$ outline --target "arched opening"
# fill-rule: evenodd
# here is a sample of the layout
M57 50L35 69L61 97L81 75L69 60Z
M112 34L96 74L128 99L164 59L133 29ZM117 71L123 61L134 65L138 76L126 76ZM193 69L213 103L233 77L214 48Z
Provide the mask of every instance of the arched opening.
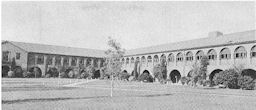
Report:
M140 62L140 58L138 57L136 57L136 62Z
M227 48L223 48L220 52L220 57L221 61L223 59L230 59L231 57L231 53L229 49Z
M132 65L135 61L133 57L131 59L131 63Z
M142 74L140 75L138 79L140 80L138 81L149 82L153 82L153 78L151 74L150 76L150 72L148 70L144 70Z
M172 62L174 62L174 56L171 52L168 56L168 64Z
M178 70L175 70L171 71L171 72L169 76L172 82L174 83L178 83L181 77L181 75L179 71Z
M158 63L159 61L158 55L155 55L154 58L154 63Z
M126 64L129 64L129 58L126 58Z
M148 63L151 63L152 62L152 58L153 57L149 56L147 58Z
M177 54L176 61L178 62L182 62L183 60L183 54L181 52Z
M218 73L222 71L224 71L220 69L216 69L212 71L209 76L209 80L212 81L213 81L214 76Z
M207 54L209 60L216 60L217 58L217 53L214 49L210 49Z
M186 53L186 61L193 61L193 53L190 51Z
M146 61L145 56L142 56L141 60L142 64L145 64Z
M96 79L100 78L100 70L96 70L94 73L93 78L95 79L96 77Z
M165 54L162 54L160 60L160 62L165 61L166 63L166 58Z
M240 46L236 48L234 52L234 57L235 59L246 58L247 57L247 53L246 49L242 46Z
M252 58L256 58L256 45L252 47L251 52L251 56Z
M8 72L10 69L10 67L5 65L6 66L2 66L2 77L6 77L8 73Z
M187 75L187 77L190 77L188 78L192 77L192 72L194 71L190 70Z
M252 69L245 69L242 71L242 75L245 76L249 76L253 79L255 80L256 78L256 71Z
M33 75L33 77L39 78L37 77L42 77L42 73L40 68L38 67L33 67L29 69L29 73L30 71Z
M123 57L122 59L122 64L126 63L125 62L125 59Z
M201 50L199 50L196 54L196 60L200 60L204 55L204 52Z

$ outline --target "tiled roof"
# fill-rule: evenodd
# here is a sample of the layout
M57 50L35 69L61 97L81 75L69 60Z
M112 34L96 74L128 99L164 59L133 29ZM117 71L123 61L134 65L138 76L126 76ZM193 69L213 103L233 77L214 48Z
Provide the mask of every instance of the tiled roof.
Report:
M126 56L137 55L141 55L145 54L163 52L174 51L179 50L183 50L195 48L200 48L204 47L213 46L223 45L235 43L250 42L256 42L255 30L251 30L253 31L248 31L235 33L223 35L224 36L214 37L209 37L192 40L165 44L148 47L135 49L130 50L126 51L125 57Z
M89 49L81 48L67 47L61 46L47 45L31 43L18 42L10 41L6 41L12 43L14 45L19 47L28 52L40 53L51 54L65 55L72 56L79 56L92 57L96 57L101 58L105 57L105 52L102 50Z

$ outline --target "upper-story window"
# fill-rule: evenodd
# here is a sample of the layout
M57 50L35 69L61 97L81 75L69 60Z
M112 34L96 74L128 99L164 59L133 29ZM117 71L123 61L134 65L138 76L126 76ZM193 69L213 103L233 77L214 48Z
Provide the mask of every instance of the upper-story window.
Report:
M3 51L2 54L2 61L7 62L9 61L9 53L11 52L7 51Z
M129 64L129 58L126 58L126 64Z
M157 55L155 55L154 58L154 62L157 62L155 63L159 62L159 59Z
M64 57L63 60L63 65L69 65L69 58L68 57Z
M199 50L196 54L196 59L199 60L204 56L204 52L200 50L200 52Z
M247 53L244 47L242 46L240 46L236 48L234 53L235 55L235 59L242 58L246 58L247 57Z
M140 62L140 58L138 57L136 57L136 62Z
M176 58L177 62L179 62L183 61L183 55L180 51L180 53L178 53Z
M214 49L210 49L212 50L209 50L208 55L208 59L211 60L216 60L217 58L217 54L215 50Z
M147 58L148 63L151 63L152 62L152 58L153 57L149 56Z
M143 64L146 62L145 56L142 56L141 61Z
M77 60L77 58L73 57L72 56L71 62L71 66L76 66Z
M227 48L225 48L221 50L220 55L220 59L230 59L231 57L231 53L229 49Z
M160 62L164 62L162 61L166 62L166 58L165 54L162 54L160 60Z
M60 56L56 56L55 59L55 65L61 65L61 57Z
M50 65L52 65L53 56L48 56L47 60L47 64Z
M174 62L174 55L172 53L168 55L168 62Z
M135 61L133 57L131 59L131 63L132 65Z
M251 52L251 57L254 57L255 59L256 55L256 45L252 47Z
M16 53L16 59L19 60L20 58L20 53Z
M80 66L81 65L84 65L84 59L82 57L79 61Z
M125 63L125 59L123 57L122 62L123 65Z
M42 55L38 55L37 60L37 64L44 64L44 56Z
M188 53L187 51L186 57L186 61L193 61L193 54L190 50Z

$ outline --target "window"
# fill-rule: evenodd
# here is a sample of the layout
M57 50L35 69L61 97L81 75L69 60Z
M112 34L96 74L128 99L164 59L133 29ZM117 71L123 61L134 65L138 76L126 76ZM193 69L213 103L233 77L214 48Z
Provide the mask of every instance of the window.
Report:
M52 64L53 57L52 56L48 56L47 60L47 64L49 65L53 65Z
M44 56L42 55L38 55L37 62L37 64L44 64Z
M61 57L60 56L56 56L55 59L55 65L61 65Z
M79 62L80 65L84 65L84 59L81 58Z
M20 53L16 53L16 59L19 60L20 58Z
M244 47L241 46L235 49L235 56L236 60L238 58L246 58L247 53Z
M63 64L64 65L69 65L69 58L68 57L64 57Z
M76 58L72 58L71 62L71 66L76 66L77 59Z
M3 51L2 54L2 61L8 62L9 60L9 52L7 51Z

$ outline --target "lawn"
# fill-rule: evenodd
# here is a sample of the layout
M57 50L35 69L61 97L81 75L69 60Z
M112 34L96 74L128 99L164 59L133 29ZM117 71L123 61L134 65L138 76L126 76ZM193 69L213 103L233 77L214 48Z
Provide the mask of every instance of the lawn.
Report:
M206 88L201 87L195 88L187 86L175 85L163 85L156 83L145 83L133 82L115 81L114 86L114 96L110 98L110 81L106 80L100 80L70 79L58 79L52 78L46 79L42 78L36 79L23 79L15 78L11 79L7 78L2 78L2 110L18 110L22 109L27 110L78 110L76 109L85 110L110 110L117 109L115 110L123 109L128 110L132 109L145 110L167 109L178 110L189 110L193 109L198 110L217 110L221 109L244 110L256 110L256 91L236 90L228 89Z

